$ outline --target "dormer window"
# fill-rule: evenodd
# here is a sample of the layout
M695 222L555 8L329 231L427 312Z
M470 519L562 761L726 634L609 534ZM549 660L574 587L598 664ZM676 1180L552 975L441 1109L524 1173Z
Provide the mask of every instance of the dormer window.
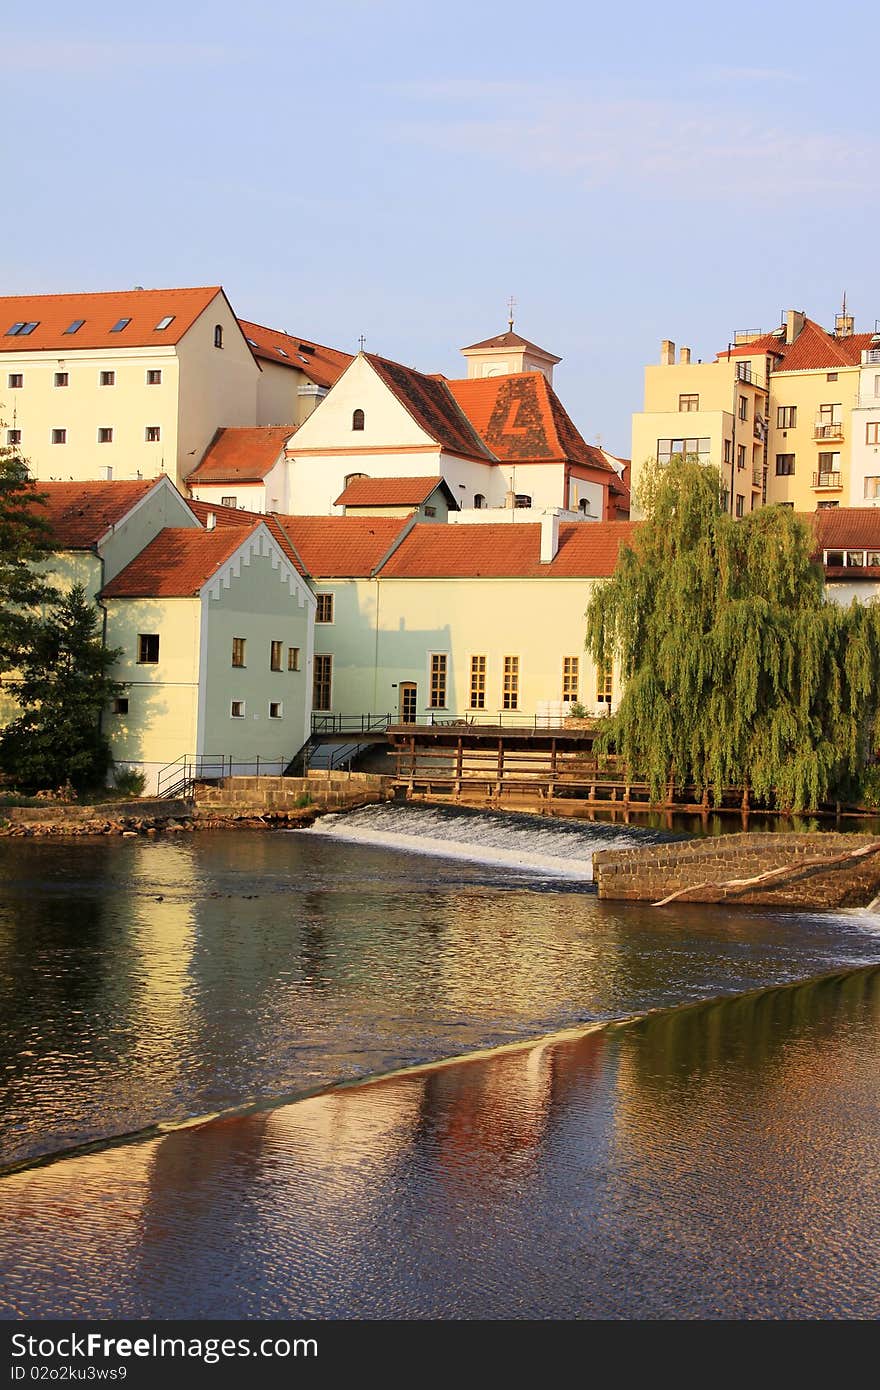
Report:
M344 485L346 488L351 485L355 481L369 476L365 473L361 472L354 472L356 473L351 473L345 476Z
M214 347L221 349L223 348L223 325L217 324L214 329Z
M364 411L359 408L353 411L352 422L352 431L363 431L365 426L365 418Z

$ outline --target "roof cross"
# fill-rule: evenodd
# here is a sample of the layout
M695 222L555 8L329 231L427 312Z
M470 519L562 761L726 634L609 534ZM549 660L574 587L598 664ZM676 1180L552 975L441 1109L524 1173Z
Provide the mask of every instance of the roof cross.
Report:
M511 295L508 301L508 316L509 330L513 332L514 320L514 312L516 305L516 299Z
M358 339L360 351L363 352L366 340L365 335L361 334Z

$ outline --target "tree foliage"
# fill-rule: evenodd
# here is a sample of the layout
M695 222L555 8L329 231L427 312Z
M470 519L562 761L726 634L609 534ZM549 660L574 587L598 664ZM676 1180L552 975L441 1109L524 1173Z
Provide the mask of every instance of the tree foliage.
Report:
M34 566L46 558L50 545L50 530L41 512L44 499L29 476L27 465L14 449L3 446L0 450L0 675L16 666L31 638L39 607L53 591Z
M99 727L102 709L123 688L107 674L121 652L105 648L99 631L99 612L79 585L57 599L34 631L13 687L23 713L0 734L0 765L24 791L57 786L69 781L77 789L96 785L103 780L112 760L109 746Z
M588 611L587 645L596 660L618 659L624 684L622 700L603 735L633 771L647 778L653 798L660 799L671 783L692 783L718 801L723 787L747 786L756 801L789 809L813 807L830 796L843 795L856 782L875 743L880 681L880 608L873 604L843 608L825 599L821 569L811 561L812 530L789 509L771 505L736 520L721 509L719 473L712 468L679 458L649 474L639 498L647 518L629 546L622 549L614 577L594 593Z

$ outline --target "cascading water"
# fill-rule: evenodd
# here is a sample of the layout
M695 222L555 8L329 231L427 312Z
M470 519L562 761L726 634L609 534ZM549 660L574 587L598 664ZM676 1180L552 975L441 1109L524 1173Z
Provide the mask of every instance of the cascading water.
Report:
M320 818L309 830L292 833L331 837L338 840L412 853L493 864L518 872L588 881L592 879L592 857L595 850L666 842L683 837L672 832L598 822L566 820L512 813L486 813L460 808L383 803Z

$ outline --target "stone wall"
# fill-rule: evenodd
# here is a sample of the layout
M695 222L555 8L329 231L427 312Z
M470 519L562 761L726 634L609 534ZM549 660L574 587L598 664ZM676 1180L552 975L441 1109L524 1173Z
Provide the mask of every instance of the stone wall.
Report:
M679 901L698 902L741 902L745 904L798 909L826 909L868 905L880 891L880 853L872 853L835 866L828 862L858 849L879 844L874 836L833 832L818 833L746 833L704 838L641 848L597 851L593 857L593 874L600 898L654 902L685 889ZM755 886L734 882L784 868L785 872Z
M245 810L255 814L276 813L295 810L308 805L320 810L340 809L370 802L388 799L392 793L392 779L387 776L364 773L338 773L313 770L305 777L261 776L235 776L216 783L197 784L195 792L197 816L210 816L229 810Z
M6 821L14 825L45 825L60 826L66 824L73 826L100 821L119 821L131 819L175 819L186 818L191 812L190 804L181 800L138 799L130 802L117 801L92 805L56 803L41 807L0 807L0 821Z

